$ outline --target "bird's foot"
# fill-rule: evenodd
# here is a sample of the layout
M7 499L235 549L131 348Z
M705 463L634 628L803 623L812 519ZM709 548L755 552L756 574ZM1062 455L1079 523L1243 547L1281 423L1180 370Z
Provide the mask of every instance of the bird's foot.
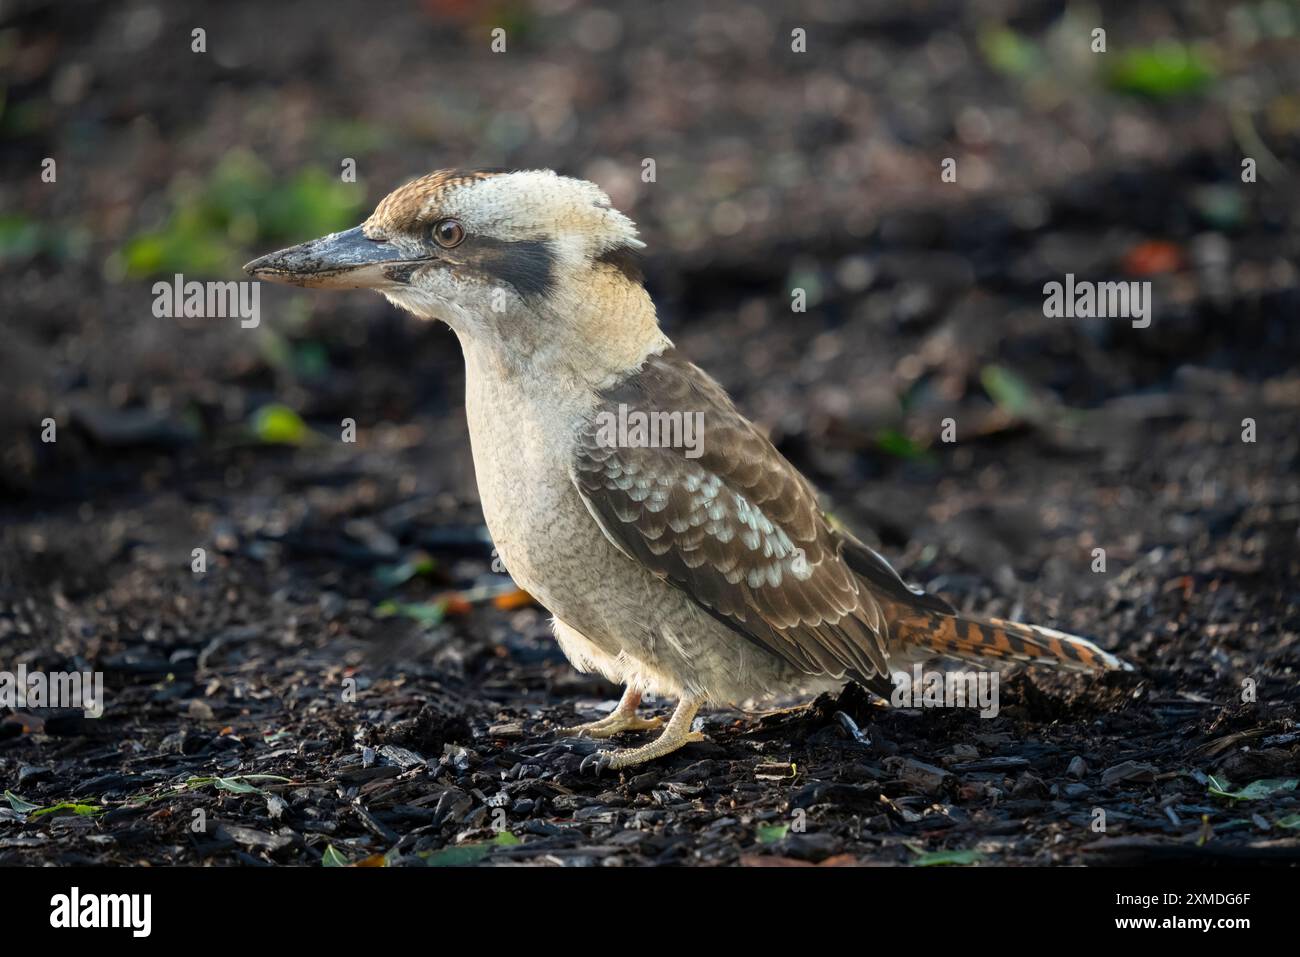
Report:
M562 736L573 736L595 738L607 738L625 731L647 730L659 727L663 724L664 719L660 717L645 719L638 717L637 712L642 697L642 693L629 685L612 713L599 720L561 729L557 733Z
M580 766L580 771L592 771L598 775L602 770L618 770L647 762L669 754L690 743L704 741L706 737L702 733L691 729L694 716L701 704L700 700L682 699L662 732L655 740L637 748L595 752L584 759Z
M665 741L666 733L647 745L636 748L598 751L584 759L580 766L582 772L590 771L598 775L605 770L618 770L647 762L674 752L687 744L706 740L704 735L700 732L691 731L671 741Z
M636 731L656 729L664 724L664 717L642 718L635 714L622 714L617 711L600 720L560 729L557 733L563 736L587 737L600 739L608 738L625 731Z

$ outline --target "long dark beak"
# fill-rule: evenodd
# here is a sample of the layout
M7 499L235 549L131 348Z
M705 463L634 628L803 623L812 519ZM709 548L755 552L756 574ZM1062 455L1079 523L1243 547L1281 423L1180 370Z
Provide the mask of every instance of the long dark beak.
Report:
M410 265L427 257L412 254L391 243L366 238L360 226L262 256L243 266L246 272L259 279L308 287L342 288L373 288L392 281L404 281L410 272Z

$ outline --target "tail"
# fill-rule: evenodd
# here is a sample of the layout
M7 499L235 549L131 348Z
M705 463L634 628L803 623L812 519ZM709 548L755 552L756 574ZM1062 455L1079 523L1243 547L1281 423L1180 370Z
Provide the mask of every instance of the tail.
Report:
M866 582L882 609L889 628L890 656L900 660L942 656L963 659L1039 662L1078 671L1133 671L1134 667L1087 640L1044 627L960 615L945 599L908 586L879 554L843 530L844 549L843 556L848 565Z
M993 618L975 618L894 605L887 614L890 624L890 644L899 649L900 657L948 657L962 659L1035 662L1077 671L1095 672L1119 670L1134 671L1133 666L1085 639L1048 628L1011 622Z

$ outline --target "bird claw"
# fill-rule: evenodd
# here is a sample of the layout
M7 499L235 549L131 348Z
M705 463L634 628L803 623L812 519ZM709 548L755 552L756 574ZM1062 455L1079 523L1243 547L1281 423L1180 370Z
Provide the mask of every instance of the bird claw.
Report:
M579 767L579 773L591 773L596 777L600 777L601 773L611 768L611 756L613 752L604 750L594 752L583 759Z

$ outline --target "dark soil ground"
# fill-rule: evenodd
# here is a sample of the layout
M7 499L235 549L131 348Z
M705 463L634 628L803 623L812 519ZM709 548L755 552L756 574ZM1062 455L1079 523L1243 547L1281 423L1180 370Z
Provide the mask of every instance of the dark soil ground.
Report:
M943 5L880 4L822 19L776 8L681 3L665 11L510 8L513 52L493 61L483 38L503 11L431 1L382 18L362 4L306 5L263 19L262 6L70 7L73 16L21 4L6 28L5 203L35 230L8 249L0 307L3 468L0 478L0 669L103 671L106 714L5 708L0 724L0 863L690 864L1300 862L1300 221L1294 186L1300 141L1297 35L1242 32L1255 6L1135 14L1129 4L1101 4L1114 51L1178 34L1214 44L1211 87L1170 100L1121 94L1055 51L1081 26L1053 5ZM906 577L966 608L1085 633L1138 669L1097 680L1025 669L1004 673L997 718L966 710L890 709L855 688L781 710L706 713L706 741L623 775L578 770L594 744L555 733L612 705L619 689L571 670L551 639L546 612L510 591L481 524L459 399L463 378L455 338L367 296L262 290L263 327L154 319L150 276L131 274L118 252L176 212L177 177L204 177L234 148L256 155L279 183L303 166L359 156L358 211L409 175L442 165L549 166L598 180L644 226L648 282L676 344L717 377L823 491L835 516L881 548ZM1064 275L1152 280L1157 309L1150 325L1043 318L1041 284ZM247 425L273 402L296 410L312 433L284 446ZM1010 73L989 31L1006 23L1039 59ZM237 240L233 263L285 243L261 226ZM1267 143L1258 184L1239 182L1250 129ZM788 30L806 21L814 41L805 61L786 55ZM975 185L940 184L938 159L952 154ZM37 179L42 156L60 158L58 189ZM209 30L207 58L189 52L192 25ZM641 157L659 156L658 182L640 183ZM810 290L807 313L789 312L791 288ZM359 423L356 444L336 441L344 416ZM60 424L57 444L39 440L46 415ZM206 549L206 572L191 571L192 549ZM937 440L949 416L959 441Z

